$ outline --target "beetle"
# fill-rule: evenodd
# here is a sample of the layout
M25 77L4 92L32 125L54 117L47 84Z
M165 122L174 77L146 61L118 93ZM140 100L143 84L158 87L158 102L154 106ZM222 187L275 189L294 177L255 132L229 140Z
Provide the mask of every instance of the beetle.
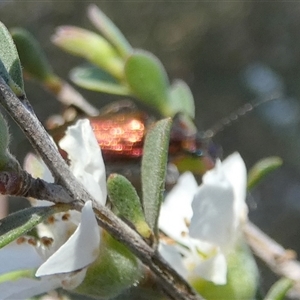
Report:
M155 122L155 118L143 111L138 109L132 101L128 100L121 100L108 105L101 110L98 116L88 118L102 152L106 167L107 174L114 173L124 174L135 186L140 186L140 164L143 153L143 145L148 128ZM166 188L170 187L177 182L180 173L187 171L191 171L200 182L203 174L214 167L216 159L222 157L222 149L212 141L212 138L226 127L229 126L240 117L246 115L259 105L281 98L275 93L264 99L261 99L253 104L249 102L240 107L228 116L220 120L209 129L203 132L198 131L191 119L180 113L174 116L170 134L169 153L169 162L167 168ZM66 128L79 118L86 118L87 116L76 107L70 106L67 110L75 111L75 118L73 112L71 119L67 117L69 121L62 125L58 126L55 124L48 123L48 127L53 128L49 131L57 143L64 135ZM62 156L66 159L67 155L64 151L60 149ZM62 117L59 117L61 125Z
M104 107L96 117L88 117L95 136L102 151L103 158L106 164L108 173L114 172L121 173L131 178L140 173L139 167L143 152L144 141L149 127L154 124L155 118L144 111L138 109L133 102L126 100L121 100ZM207 170L213 168L216 157L220 155L220 150L216 153L216 148L211 139L202 135L197 130L193 122L183 114L177 114L173 119L170 136L169 149L169 163L176 166L176 170L169 165L168 171L173 170L171 181L175 181L178 173L188 170L192 171L196 175L202 175ZM55 128L52 128L56 126L48 124L48 128L52 127L49 132L57 143L62 138L67 127L72 124L77 119L87 117L77 109L77 114L73 120ZM60 149L61 154L65 158L68 156Z

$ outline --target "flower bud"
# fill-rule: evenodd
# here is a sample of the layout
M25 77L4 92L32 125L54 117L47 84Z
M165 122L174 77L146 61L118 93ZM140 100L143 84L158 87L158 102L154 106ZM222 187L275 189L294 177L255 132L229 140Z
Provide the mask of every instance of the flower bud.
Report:
M88 268L84 282L74 291L78 293L95 297L111 298L120 294L124 290L128 288L139 280L142 273L142 269L136 257L123 245L117 241L106 232L102 230L102 238L100 246L100 253L97 260L90 266Z
M220 299L225 300L250 300L254 299L258 286L258 280L259 278L257 266L248 246L244 241L239 241L239 243L235 249L227 255L227 283L224 285L217 285L209 281L202 279L198 279L192 280L191 284L205 299L210 300Z

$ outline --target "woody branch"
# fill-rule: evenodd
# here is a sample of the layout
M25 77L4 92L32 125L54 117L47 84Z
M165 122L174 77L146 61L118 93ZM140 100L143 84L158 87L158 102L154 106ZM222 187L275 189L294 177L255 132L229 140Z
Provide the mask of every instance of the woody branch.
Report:
M31 113L20 101L7 85L0 75L0 102L15 121L20 127L35 149L40 155L52 173L57 183L61 185L70 197L70 201L77 203L77 209L80 210L84 203L90 200L95 204L94 199L76 179L58 152L53 142L44 128L34 114ZM133 230L126 224L113 214L110 210L103 206L95 208L98 224L105 229L117 240L121 242L125 245L156 275L161 286L164 291L170 298L178 300L201 300L203 298L195 292L183 278L164 261L157 251L153 249Z

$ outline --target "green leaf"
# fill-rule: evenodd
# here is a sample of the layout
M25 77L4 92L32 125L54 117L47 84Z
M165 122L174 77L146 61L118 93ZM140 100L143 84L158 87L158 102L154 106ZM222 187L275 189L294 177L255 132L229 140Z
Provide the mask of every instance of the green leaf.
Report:
M162 202L165 182L166 170L168 154L169 140L171 125L172 123L170 118L156 122L152 128L150 128L147 134L144 145L144 152L142 160L142 183L143 207L146 220L153 232L157 235L157 224L161 202Z
M15 43L20 57L21 63L27 73L31 76L37 79L42 81L46 81L55 76L49 62L48 61L45 54L40 45L33 35L25 29L21 28L15 28L11 30L12 37Z
M120 215L131 222L135 226L137 231L145 238L149 238L151 234L151 230L147 224L144 215L139 197L136 190L127 178L121 175L117 174L111 174L107 181L107 188L109 197L114 206L117 208Z
M3 62L2 61L0 57L0 75L6 83L8 86L12 80Z
M71 206L67 204L60 204L51 206L43 207L31 207L14 213L1 220L0 227L0 249L32 229L37 225L42 222L50 216L55 213L69 210Z
M268 157L257 162L250 170L248 174L248 188L249 190L253 188L270 173L278 168L282 165L282 159L278 157Z
M292 287L294 283L293 280L292 280L288 278L281 278L276 282L274 283L268 292L264 300L284 300L287 293Z
M173 114L180 113L185 113L193 119L195 118L195 108L194 99L191 91L189 87L184 81L180 80L177 80L171 85L170 90L170 106L172 107L173 113Z
M99 92L103 92L118 95L129 95L130 93L127 87L119 84L117 80L109 74L102 70L97 67L90 65L86 66L81 66L73 69L70 73L70 77L72 81L80 87Z
M10 138L9 129L6 121L4 117L0 111L0 171L19 172L20 170L20 166L18 162L15 157L10 154L9 148L9 144Z
M76 106L88 115L95 116L99 114L98 110L93 107L71 86L55 74L43 50L37 40L27 31L21 28L15 28L10 31L18 49L22 65L26 72L32 77L40 81L47 90L52 92L60 102L67 106L72 105Z
M90 20L93 24L101 33L107 40L111 42L118 51L122 57L126 58L133 50L131 46L127 40L121 32L111 20L95 5L91 4L88 8L88 16Z
M134 52L127 60L125 64L125 74L127 82L134 95L140 100L158 110L162 115L169 116L173 116L172 109L169 105L169 81L165 69L159 60L152 54L148 52L139 50Z
M20 88L24 91L24 87L22 71L18 53L12 38L8 30L2 22L0 22L0 58L2 61L7 71L12 79L18 86Z
M122 59L114 48L104 38L97 34L91 31L86 30L78 27L72 26L60 26L56 31L56 32L52 38L52 42L56 45L68 52L74 55L82 57L86 59L90 62L98 66L108 72L113 76L119 79L123 79L123 71L124 63Z

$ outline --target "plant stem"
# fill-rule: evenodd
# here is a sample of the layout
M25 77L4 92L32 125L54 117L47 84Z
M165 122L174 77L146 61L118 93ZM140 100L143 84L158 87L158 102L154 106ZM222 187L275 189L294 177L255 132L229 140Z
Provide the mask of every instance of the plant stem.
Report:
M259 228L249 221L244 228L244 232L248 242L254 253L264 262L265 262L272 271L280 276L288 278L292 280L296 283L293 289L293 294L297 295L298 299L300 295L300 262L296 260L296 253L292 250L286 249L259 229Z
M73 200L79 211L85 202L90 200L95 204L95 200L76 179L65 162L59 154L55 145L44 128L34 114L28 111L6 84L0 75L0 102L20 127L33 146L40 155L52 173L58 184L63 187ZM129 248L143 263L149 267L158 278L160 284L165 293L173 299L184 300L201 300L203 298L195 292L183 278L164 261L158 253L154 250L133 230L116 216L107 208L103 206L96 206L95 211L99 225L105 229L117 240L121 242Z

